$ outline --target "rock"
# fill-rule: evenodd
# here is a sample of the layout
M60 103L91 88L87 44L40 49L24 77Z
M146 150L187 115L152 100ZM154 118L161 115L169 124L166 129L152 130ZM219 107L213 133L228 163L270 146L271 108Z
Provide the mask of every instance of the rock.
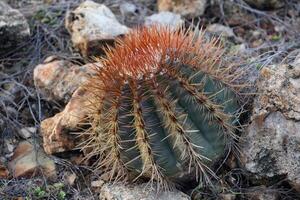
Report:
M76 89L86 81L89 75L93 73L92 68L92 64L89 64L81 66L74 64L69 61L63 60L59 60L58 58L51 56L46 59L43 64L38 65L34 70L34 82L36 87L38 91L42 96L44 98L48 100L58 101L62 101L66 104Z
M85 88L81 87L75 91L70 100L63 111L57 114L53 117L46 119L42 121L40 131L43 137L43 146L46 153L49 154L57 153L72 150L76 145L75 141L80 142L76 137L70 133L73 131L79 129L80 124L85 122L87 115L89 111L90 100L89 95L92 96ZM82 98L83 95L86 98Z
M2 164L0 162L0 179L7 179L9 176L9 172L7 168Z
M257 84L258 88L257 96L254 103L253 113L251 119L251 123L243 136L242 152L243 158L243 167L254 175L257 180L262 180L266 181L277 177L283 177L300 192L300 120L300 65L294 67L291 65L279 65L262 68L259 80Z
M9 163L9 168L14 178L23 177L31 177L38 174L39 173L44 173L42 174L49 178L54 178L56 175L56 170L54 161L45 155L45 154L39 146L32 141L22 141L17 147L14 152L12 159Z
M279 192L273 189L268 189L264 186L259 186L261 187L248 188L248 193L247 191L246 197L247 199L256 200L278 200L279 198Z
M94 55L98 55L103 52L102 48L104 43L110 44L113 43L114 39L125 34L129 31L129 28L119 23L115 16L108 7L103 4L99 4L92 1L86 1L81 4L75 10L68 13L66 17L65 24L67 29L71 35L72 41L75 48L79 49L82 55L86 57Z
M102 186L106 183L102 180L95 180L97 181L92 181L91 183L91 187L96 188L102 188Z
M243 43L243 44L232 45L229 50L228 55L237 55L242 57L243 56L247 53L247 49L246 44Z
M13 139L9 138L5 138L7 139L4 139L3 146L4 147L3 152L4 153L6 158L8 158L12 156L13 154L13 153L15 146Z
M23 128L19 130L19 134L23 139L27 139L31 137L33 133L34 134L35 134L37 130L37 128L35 127L26 127L24 128Z
M256 8L264 10L267 9L273 9L282 7L284 5L284 1L280 0L243 0L250 5L255 7Z
M300 53L298 53L298 54L294 60L293 64L292 62L291 65L294 67L299 66L300 64Z
M136 13L138 10L137 6L134 4L127 2L123 2L125 3L121 3L119 7L120 9L120 11L123 17L124 16L130 14L136 14Z
M220 200L235 200L236 199L236 195L234 194L229 193L225 194L220 194L219 197Z
M0 51L7 50L5 49L11 48L19 44L23 41L30 36L30 30L29 25L26 20L24 16L17 10L10 7L9 5L2 1L0 1L0 45L1 43Z
M66 181L69 185L73 186L77 177L78 176L74 173L66 172L65 177Z
M157 14L154 14L145 18L145 24L146 26L150 26L154 24L162 25L164 26L168 26L173 29L175 29L182 26L184 23L184 21L182 20L180 15L172 13L173 12L161 12Z
M170 11L183 16L184 17L192 18L203 15L206 7L207 0L158 0L157 3L159 12L164 11Z
M214 23L216 24L213 24L209 25L206 29L206 31L216 35L220 35L224 37L233 37L235 36L233 31L230 27L224 26L225 25Z
M123 200L138 200L136 199L148 200L190 200L190 197L185 194L181 192L176 190L172 191L167 191L158 193L158 192L145 184L135 185L113 184L115 185L109 184L105 184L102 188L100 192L100 195L99 199L102 200L116 200L114 199Z
M9 81L9 79L7 79L6 83L2 84L1 86L0 97L1 101L8 104L14 101L17 96L18 96L20 91L21 91L21 87L14 81ZM1 68L0 70L1 72Z

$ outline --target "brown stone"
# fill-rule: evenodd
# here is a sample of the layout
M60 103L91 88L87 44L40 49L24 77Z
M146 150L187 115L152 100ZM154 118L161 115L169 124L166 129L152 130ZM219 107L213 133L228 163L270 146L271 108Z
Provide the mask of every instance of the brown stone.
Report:
M158 0L157 2L158 6L158 10L161 12L162 11L168 11L173 12L177 14L179 14L185 17L188 17L193 18L198 16L203 15L204 12L206 7L206 0Z
M45 154L42 150L38 145L33 143L33 141L22 141L17 147L14 152L12 159L9 163L9 168L14 178L23 177L29 177L34 176L41 173L47 177L52 178L56 176L56 170L54 161L45 155Z
M4 165L0 164L0 178L5 179L7 179L9 176L9 171L8 170Z
M76 174L74 173L66 172L65 177L67 183L72 186L74 185L75 181L77 178Z
M74 135L70 134L73 130L79 130L80 124L84 123L88 115L89 111L90 100L89 96L92 97L92 94L83 87L79 87L75 92L63 111L55 115L55 116L42 121L41 126L41 133L43 137L43 146L46 153L49 154L57 153L72 150L76 145L76 141L79 142L78 138Z
M34 82L36 87L38 91L42 96L42 97L48 99L46 100L62 101L66 103L70 98L75 90L87 80L90 75L94 73L93 68L93 64L89 64L81 66L74 64L69 61L59 59L55 57L51 56L46 59L43 63L37 66L34 70Z

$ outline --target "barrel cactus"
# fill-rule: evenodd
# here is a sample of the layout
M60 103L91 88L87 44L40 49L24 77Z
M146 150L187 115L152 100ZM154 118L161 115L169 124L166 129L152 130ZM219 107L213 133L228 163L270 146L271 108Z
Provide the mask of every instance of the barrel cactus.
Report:
M239 122L238 118L241 111L241 107L238 100L238 94L242 86L236 83L236 79L241 75L234 70L235 65L224 60L224 51L217 39L206 39L202 30L172 30L168 28L152 26L140 28L133 30L121 40L117 41L114 48L107 48L106 57L100 59L104 67L96 68L96 74L90 81L86 88L92 92L94 97L90 99L90 115L91 127L82 135L84 142L80 145L81 149L86 151L86 158L97 158L95 163L96 169L108 170L113 180L124 180L130 174L134 174L136 178L145 177L165 188L176 185L185 175L189 174L198 179L209 181L214 172L211 168L225 153L236 136L236 132Z

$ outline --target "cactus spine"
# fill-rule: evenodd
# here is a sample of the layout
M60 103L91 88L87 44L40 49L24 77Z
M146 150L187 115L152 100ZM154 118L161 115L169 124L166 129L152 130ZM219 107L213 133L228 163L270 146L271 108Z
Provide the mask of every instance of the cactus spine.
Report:
M122 40L117 41L115 48L106 50L106 58L100 59L105 67L96 69L97 75L91 79L87 87L95 95L91 102L91 128L84 134L85 142L79 148L89 150L88 158L96 156L99 160L94 164L98 167L110 171L111 177L117 180L126 178L129 172L133 172L137 177L144 176L150 178L151 182L156 181L159 186L168 187L173 185L178 179L178 175L184 172L191 173L193 172L196 178L203 177L209 181L209 174L215 174L209 167L224 155L227 146L235 137L240 109L237 94L241 86L234 82L240 75L235 72L234 65L226 62L223 58L224 52L217 39L205 40L203 32L178 30L172 31L167 28L155 27L135 29Z

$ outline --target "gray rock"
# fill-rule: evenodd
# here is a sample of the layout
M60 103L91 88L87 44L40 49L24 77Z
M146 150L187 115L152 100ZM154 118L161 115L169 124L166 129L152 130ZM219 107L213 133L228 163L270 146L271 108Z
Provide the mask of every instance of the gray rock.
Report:
M15 147L13 139L9 138L11 139L4 139L3 144L3 152L7 158L11 157L13 153Z
M109 184L105 184L102 188L100 192L100 196L99 199L102 200L141 200L139 199L146 200L190 200L190 197L183 193L179 191L158 192L150 187L149 186L148 188L146 184L135 185L113 184L115 185Z
M92 1L86 1L81 4L75 10L68 13L65 21L65 25L71 36L72 41L75 48L79 49L82 55L86 56L90 56L98 53L98 51L101 52L101 48L103 45L103 43L109 43L113 42L116 37L126 34L130 29L119 23L115 16L108 7L103 4L99 4Z
M0 42L1 46L0 47L0 51L13 47L20 43L30 36L30 30L29 25L26 20L24 16L17 10L10 7L9 5L2 1L0 1Z
M122 3L121 3L120 7L119 5L120 11L124 17L124 15L132 14L136 14L136 12L138 9L136 5L131 3L126 2Z
M225 25L214 23L216 24L212 24L207 27L206 30L211 33L217 35L221 35L225 37L233 37L235 36L233 31L230 27L224 26Z
M265 10L263 9L273 9L282 7L284 5L284 1L280 0L243 0L250 5L255 7L256 8Z
M246 199L257 200L278 200L279 198L279 194L278 190L274 189L270 189L264 186L258 186L260 187L256 187L248 188L248 190L246 195Z
M256 179L261 180L266 180L278 177L284 177L300 192L300 120L300 65L294 67L290 65L279 65L272 66L262 69L260 77L257 84L258 88L258 95L255 100L251 122L244 135L242 148L243 158L243 165L248 171L254 174Z
M165 26L169 26L170 28L175 29L182 26L184 22L181 18L181 16L177 14L170 12L159 12L161 13L154 14L145 18L145 24L146 26L150 26L154 24Z
M24 139L28 139L28 138L32 137L33 134L36 133L37 129L36 127L27 127L23 128L18 131L20 136Z
M293 63L290 64L294 67L295 67L299 65L300 65L300 53L298 53L298 54L295 58ZM299 49L299 51L300 51L300 50Z
M2 90L0 92L0 101L5 102L3 103L9 102L7 103L13 102L18 95L18 92L20 92L21 88L15 81L11 81L7 80L6 83L2 84ZM0 70L1 72L1 68Z
M236 195L234 194L229 193L225 194L220 194L219 197L220 200L235 200L236 199Z

